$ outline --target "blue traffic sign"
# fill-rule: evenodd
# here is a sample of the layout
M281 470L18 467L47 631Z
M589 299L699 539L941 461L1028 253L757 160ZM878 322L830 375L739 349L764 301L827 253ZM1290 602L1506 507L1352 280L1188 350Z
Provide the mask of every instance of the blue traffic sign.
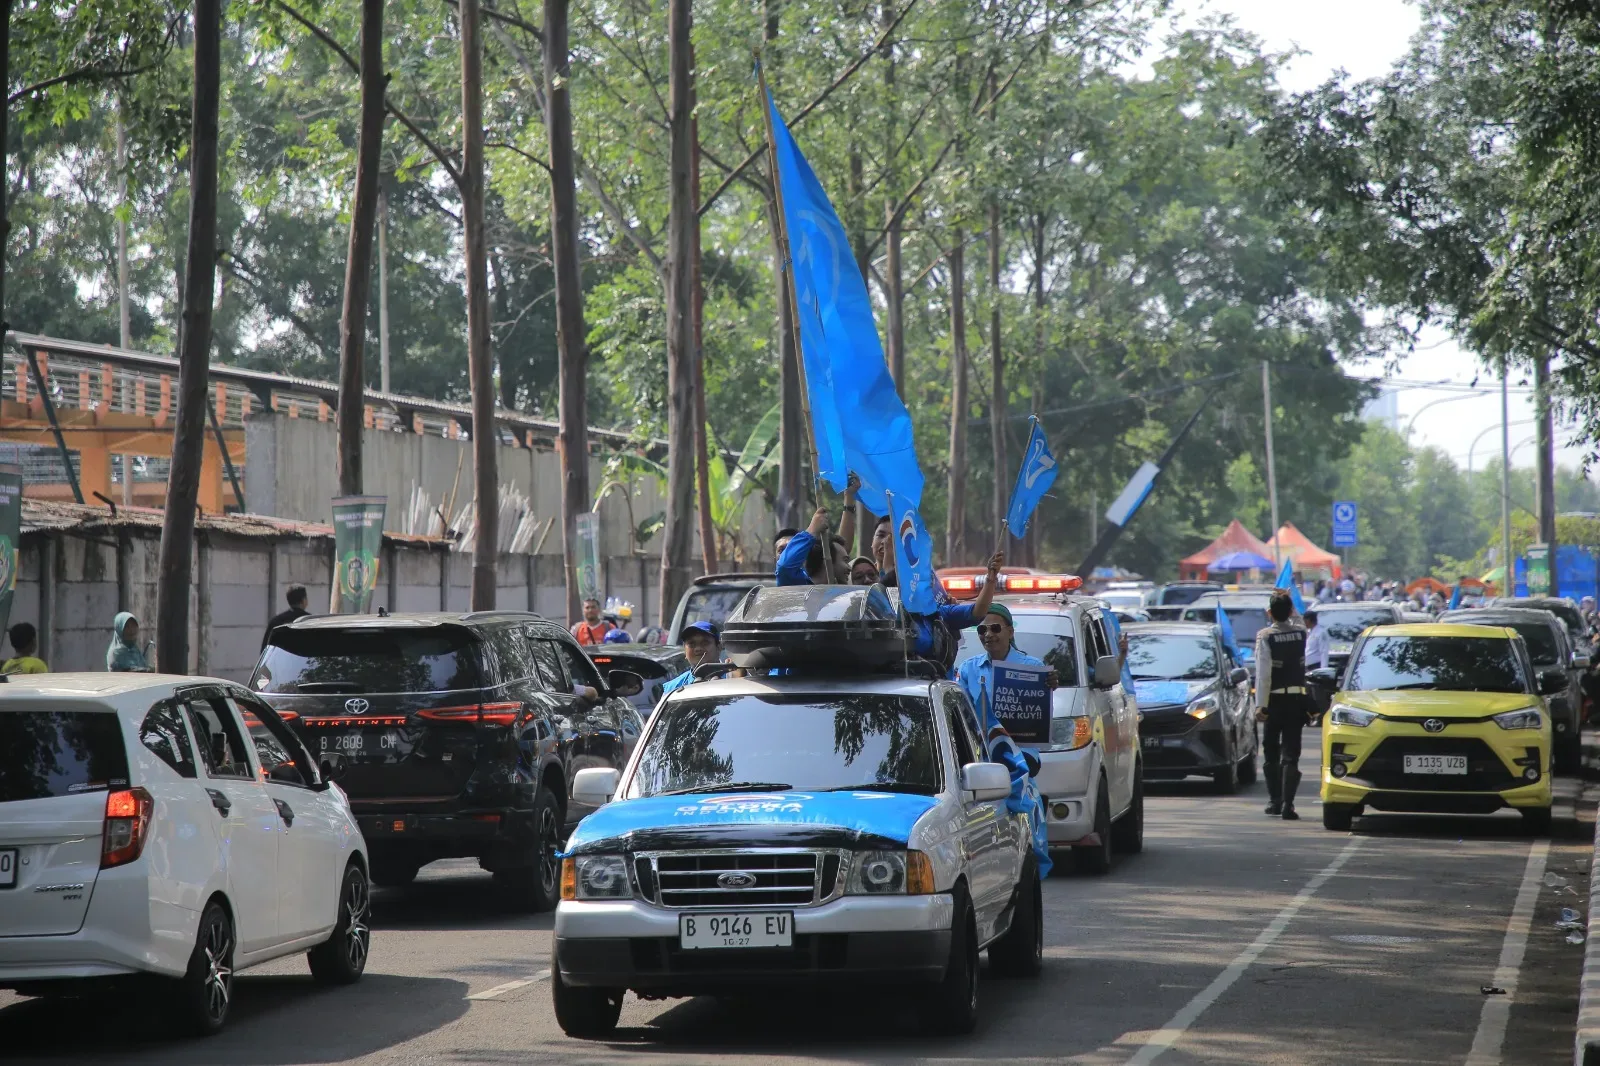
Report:
M1333 547L1340 548L1356 547L1358 543L1358 507L1354 501L1334 501L1332 508L1332 530L1331 543Z

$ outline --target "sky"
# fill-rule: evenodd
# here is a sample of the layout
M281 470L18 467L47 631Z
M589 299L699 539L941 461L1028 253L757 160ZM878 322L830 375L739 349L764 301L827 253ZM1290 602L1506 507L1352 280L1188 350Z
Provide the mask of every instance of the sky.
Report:
M1180 27L1217 14L1230 15L1239 27L1259 37L1270 52L1299 52L1280 74L1280 83L1291 92L1310 89L1342 70L1357 80L1381 75L1408 50L1410 39L1420 26L1420 9L1404 0L1179 0L1175 20ZM1415 351L1403 357L1392 374L1397 383L1398 428L1408 433L1413 446L1435 446L1449 453L1460 467L1480 466L1499 447L1500 395L1495 381L1441 329L1427 329ZM1509 401L1512 466L1530 466L1534 463L1532 395L1514 376ZM1478 397L1456 390L1424 388L1414 384L1447 381L1470 383L1475 377L1486 391ZM1558 464L1580 466L1584 457L1581 449L1558 449ZM1363 371L1370 376L1383 376L1384 368L1374 364Z

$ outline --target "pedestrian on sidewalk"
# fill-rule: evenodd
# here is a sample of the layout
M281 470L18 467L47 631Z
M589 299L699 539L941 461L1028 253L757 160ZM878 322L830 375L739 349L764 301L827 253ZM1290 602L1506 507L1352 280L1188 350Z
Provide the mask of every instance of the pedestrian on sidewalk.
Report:
M39 674L49 672L47 664L37 656L38 646L37 630L31 623L21 622L10 627L8 637L15 653L13 657L0 664L0 674L10 675L19 674Z
M1297 767L1302 745L1302 732L1314 707L1305 688L1307 632L1294 618L1294 604L1287 590L1274 591L1267 609L1273 623L1258 634L1255 647L1255 703L1257 720L1266 723L1263 743L1264 765L1270 800L1265 813L1288 820L1299 820L1293 801L1302 777Z
M106 669L112 672L154 672L147 659L148 645L141 646L139 642L140 628L138 621L131 612L120 612L115 616L113 626L114 634L106 653Z
M291 585L287 592L286 597L288 609L274 616L270 619L262 641L262 648L266 647L274 630L281 626L289 624L301 617L308 616L310 612L307 608L308 596L306 588L301 585Z

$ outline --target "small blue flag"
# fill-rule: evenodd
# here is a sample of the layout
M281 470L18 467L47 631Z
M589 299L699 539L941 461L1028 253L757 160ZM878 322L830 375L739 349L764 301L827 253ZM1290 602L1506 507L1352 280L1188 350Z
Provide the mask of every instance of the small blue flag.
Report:
M911 419L889 372L864 279L855 262L848 237L822 186L792 137L769 94L775 154L791 257L805 379L818 462L818 475L837 491L844 490L849 472L854 471L861 480L859 498L875 515L889 513L884 494L892 490L912 509L920 506L924 481L916 456Z
M887 496L894 534L893 541L898 583L904 608L910 614L933 615L938 609L938 581L932 564L933 548L932 538L914 506L892 490Z
M1452 611L1459 608L1462 599L1463 591L1462 587L1459 583L1454 586L1451 597L1448 603L1447 609Z
M1035 416L1007 513L1006 522L1012 536L1019 539L1024 536L1028 522L1045 494L1053 484L1059 471L1039 421Z
M1274 587L1289 590L1296 612L1304 616L1306 609L1306 605L1297 582L1293 578L1292 569L1293 563L1291 559L1285 559Z
M1251 656L1246 654L1244 650L1237 644L1231 621L1224 608L1218 604L1216 618L1225 646L1232 650L1236 661L1247 662Z

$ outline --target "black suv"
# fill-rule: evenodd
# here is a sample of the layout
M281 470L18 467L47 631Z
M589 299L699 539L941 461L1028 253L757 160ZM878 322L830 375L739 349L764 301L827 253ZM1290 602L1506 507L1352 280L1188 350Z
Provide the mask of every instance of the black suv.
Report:
M643 687L638 675L619 669L602 676L567 631L537 615L523 612L306 617L272 631L250 685L290 723L345 790L368 845L372 880L379 885L405 885L428 861L473 856L507 889L515 905L529 910L549 910L559 897L557 852L571 827L594 808L569 801L571 778L586 766L622 769L642 730L642 719L627 699Z

